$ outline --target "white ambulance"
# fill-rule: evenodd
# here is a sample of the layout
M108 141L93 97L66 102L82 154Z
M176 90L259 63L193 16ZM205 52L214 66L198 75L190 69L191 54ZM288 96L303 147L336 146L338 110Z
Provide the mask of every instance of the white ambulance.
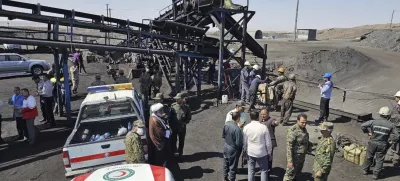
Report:
M62 158L66 172L65 176L70 177L82 174L112 165L119 165L125 163L125 146L123 142L125 136L136 120L144 120L142 102L133 87L131 83L126 84L118 84L90 87L88 89L88 94L82 103L79 112L75 126L72 132L68 138L63 148ZM145 157L147 160L147 148L146 133L141 136L144 147Z
M93 172L82 175L75 178L71 181L174 181L173 175L171 173L167 168L163 167L146 164L127 164L125 165L113 166L100 169Z

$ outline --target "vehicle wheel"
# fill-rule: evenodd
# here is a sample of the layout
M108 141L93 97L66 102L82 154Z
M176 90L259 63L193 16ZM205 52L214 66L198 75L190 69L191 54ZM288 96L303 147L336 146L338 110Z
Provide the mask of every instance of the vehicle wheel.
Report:
M43 67L39 66L40 65L36 65L32 67L31 72L33 75L41 75L43 72Z

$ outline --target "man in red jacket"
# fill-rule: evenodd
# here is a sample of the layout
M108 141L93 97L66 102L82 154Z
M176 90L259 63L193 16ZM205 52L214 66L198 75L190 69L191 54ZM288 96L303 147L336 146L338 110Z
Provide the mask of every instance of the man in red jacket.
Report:
M22 119L26 120L26 122L28 130L28 136L29 134L28 140L29 144L34 144L36 135L35 134L35 130L34 121L37 116L38 116L38 112L35 98L29 94L29 90L25 88L21 90L22 94L24 97L21 113L22 113Z

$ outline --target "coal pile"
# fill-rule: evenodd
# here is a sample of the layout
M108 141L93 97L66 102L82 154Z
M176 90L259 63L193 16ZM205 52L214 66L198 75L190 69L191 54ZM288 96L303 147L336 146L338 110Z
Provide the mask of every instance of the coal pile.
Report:
M366 38L360 42L362 45L374 48L378 48L390 51L399 52L400 52L400 30L375 30L366 36Z
M292 72L296 74L299 79L311 81L316 82L322 82L322 75L326 72L331 72L336 83L340 82L355 76L362 75L364 71L364 67L370 62L373 62L370 58L355 50L351 48L347 47L340 49L332 51L323 50L306 54L296 58L295 61L289 62L283 65L286 67L288 73Z

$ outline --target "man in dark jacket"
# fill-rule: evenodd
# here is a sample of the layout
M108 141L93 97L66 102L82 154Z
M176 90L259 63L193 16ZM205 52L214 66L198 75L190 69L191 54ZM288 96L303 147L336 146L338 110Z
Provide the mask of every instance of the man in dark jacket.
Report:
M279 121L276 120L269 116L269 112L268 108L263 108L260 113L259 119L262 124L266 125L269 131L272 144L272 146L271 159L269 159L268 167L271 171L272 168L272 165L274 148L277 147L277 143L275 135L275 127L279 125ZM270 171L269 170L268 175L270 175Z
M389 138L395 144L399 139L399 134L396 129L393 123L389 121L391 114L389 107L382 107L379 111L380 119L374 120L369 121L362 124L361 127L362 131L370 136L370 140L367 147L366 155L366 159L362 167L363 171L365 175L369 174L371 165L372 165L374 158L376 164L374 168L373 177L374 179L378 179L380 176L387 149L389 145Z
M254 106L257 99L257 96L258 86L263 83L267 82L268 78L264 79L266 80L261 80L261 76L260 75L256 75L254 79L252 81L250 85L249 91L250 97L250 104L248 112L255 108Z
M171 105L171 115L170 113L171 118L170 122L172 131L171 139L171 143L173 154L177 153L179 155L180 159L182 158L185 139L186 133L186 125L190 122L191 118L191 111L189 106L184 102L184 98L182 94L180 93L179 93L173 98L177 101ZM177 143L179 137L179 139L178 150L176 146Z
M240 113L236 112L232 112L232 120L234 121L228 121L224 126L223 133L222 137L223 137L225 141L224 144L224 153L223 151L224 158L223 171L224 181L234 181L236 177L236 172L240 155L241 152L243 147L243 135L241 130L238 125L238 123L240 120ZM228 175L229 172L229 177Z

